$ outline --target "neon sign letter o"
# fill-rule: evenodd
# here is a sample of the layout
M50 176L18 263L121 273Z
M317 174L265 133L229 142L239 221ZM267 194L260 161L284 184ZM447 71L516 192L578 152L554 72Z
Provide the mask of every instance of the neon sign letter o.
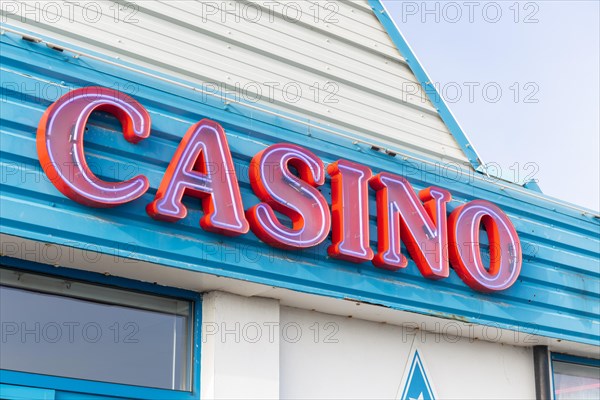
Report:
M475 290L486 292L502 291L513 285L520 273L522 261L522 255L520 243L516 230L508 217L499 207L485 200L474 200L454 210L449 217L449 252L450 260L456 272L465 283ZM489 268L485 267L481 258L479 237L481 223L485 228L489 239L490 263Z

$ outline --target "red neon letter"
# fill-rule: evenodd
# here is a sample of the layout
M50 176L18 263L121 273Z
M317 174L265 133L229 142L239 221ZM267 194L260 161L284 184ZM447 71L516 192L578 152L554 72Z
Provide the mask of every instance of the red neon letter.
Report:
M378 251L373 260L375 266L386 269L396 270L407 266L407 259L401 254L400 245L401 239L405 244L409 253L414 260L422 275L431 279L440 279L449 276L449 268L447 252L447 228L446 203L451 200L451 194L445 190L435 187L431 187L420 192L418 197L406 179L402 177L383 172L377 175L370 182L372 188L377 191L378 245Z
M123 182L107 182L100 179L91 172L85 158L83 140L86 124L93 111L104 111L115 115L121 123L125 140L136 143L149 136L151 121L148 113L143 106L129 96L111 89L98 87L87 87L74 90L64 95L51 105L44 113L37 129L37 151L43 169L57 189L66 196L79 203L93 207L110 207L120 205L136 199L145 193L149 185L147 178L141 175Z
M358 263L372 259L374 255L369 242L369 218L368 195L368 182L372 175L371 170L364 166L344 160L340 160L335 163L329 165L327 170L332 179L331 187L332 195L332 245L328 249L328 254L332 257Z
M231 236L247 233L249 229L248 223L244 216L242 201L233 163L224 130L217 122L204 119L189 128L181 142L167 169L154 201L148 205L146 209L149 215L156 219L172 222L182 219L187 215L187 209L182 203L182 198L185 194L202 199L202 206L205 214L199 222L204 230Z
M317 245L327 237L331 224L328 205L325 199L315 187L324 184L324 166L321 160L311 152L299 146L291 144L275 144L257 154L252 160L249 173L251 185L257 196L264 201L249 209L246 214L253 232L266 243L278 247L290 249L305 248ZM273 208L292 219L292 228L287 227L278 221ZM296 177L290 170L290 166L297 170L300 178Z
M507 215L495 205L487 201L481 200L475 200L457 208L451 214L449 218L450 259L456 272L467 285L476 290L484 292L500 291L509 288L516 280L520 272L522 261L522 256L520 242L516 230ZM479 237L481 224L483 224L489 238L490 260L490 266L486 270L481 258Z

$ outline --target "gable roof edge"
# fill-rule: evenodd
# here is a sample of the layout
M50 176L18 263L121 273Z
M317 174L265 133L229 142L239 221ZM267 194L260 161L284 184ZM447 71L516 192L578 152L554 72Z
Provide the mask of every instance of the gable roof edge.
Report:
M392 41L406 61L408 66L420 83L422 88L437 111L443 121L474 169L481 172L483 168L483 162L467 136L435 87L398 27L395 22L390 16L388 11L382 0L368 0L370 6Z

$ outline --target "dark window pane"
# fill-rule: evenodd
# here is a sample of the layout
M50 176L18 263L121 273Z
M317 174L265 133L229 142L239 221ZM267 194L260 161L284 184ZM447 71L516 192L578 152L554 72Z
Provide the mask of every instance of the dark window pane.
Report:
M192 304L188 301L144 294L113 288L11 270L1 269L0 299L1 339L0 368L11 370L91 380L177 390L190 390L190 379Z
M554 361L553 363L555 394L555 399L558 400L600 399L600 368L596 367L570 363Z

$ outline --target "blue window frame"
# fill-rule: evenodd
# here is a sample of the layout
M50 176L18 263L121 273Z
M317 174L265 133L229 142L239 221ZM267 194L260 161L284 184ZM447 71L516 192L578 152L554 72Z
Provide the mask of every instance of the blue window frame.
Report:
M190 380L189 391L153 388L144 386L136 386L128 384L112 383L18 371L4 369L0 370L0 397L4 398L10 394L17 397L24 393L44 393L45 396L56 393L56 398L100 399L104 396L129 398L134 399L163 399L167 400L192 399L198 399L200 395L200 351L201 297L198 293L155 285L117 277L105 276L101 274L64 268L58 268L36 263L5 257L0 257L0 263L3 268L19 270L30 273L36 273L56 278L63 278L80 282L110 287L142 294L155 295L188 301L193 305L192 318L190 325L192 332L190 340Z
M600 360L569 355L558 353L552 353L551 357L552 361L552 371L553 395L555 400L563 400L596 399L600 398Z
M55 400L55 391L50 389L44 389L29 387L9 385L0 384L0 398L4 400Z

